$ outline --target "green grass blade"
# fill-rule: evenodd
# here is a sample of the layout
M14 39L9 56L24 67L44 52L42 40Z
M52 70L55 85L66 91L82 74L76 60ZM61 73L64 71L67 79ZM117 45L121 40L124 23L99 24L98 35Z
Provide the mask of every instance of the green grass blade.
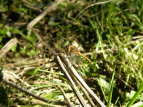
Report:
M111 103L113 90L114 78L115 72L114 70L112 77L110 84L112 84L110 86L110 90L109 94L108 99L107 107L111 107Z
M143 90L143 81L142 84L138 91L137 91L131 100L127 105L126 107L131 107L132 105L136 100L140 94Z

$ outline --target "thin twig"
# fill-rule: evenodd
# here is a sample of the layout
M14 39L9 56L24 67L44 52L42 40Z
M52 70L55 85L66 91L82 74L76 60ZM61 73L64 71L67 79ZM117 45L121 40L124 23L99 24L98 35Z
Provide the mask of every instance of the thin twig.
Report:
M56 10L57 6L62 2L65 0L59 0L53 4L49 7L42 13L39 15L28 24L27 27L28 30L31 30L36 23L37 23L44 17L49 13L55 10Z
M94 98L96 102L102 107L106 107L104 104L97 96L89 87L81 77L77 72L73 66L71 64L68 59L68 58L65 57L60 54L58 54L59 56L62 60L63 62L64 60L64 64L71 70L68 71L73 71L69 73L72 73L74 76L86 90L93 98L93 100Z
M45 47L48 48L49 51L54 55L58 54L57 53L47 42L43 41L43 40L39 34L37 33L35 29L32 29L32 30L36 35L40 43L41 41Z
M78 81L75 77L74 80L75 78L77 83L81 88L81 89L89 102L92 107L96 107L92 99L89 95L88 93L84 88Z
M17 38L13 38L5 44L0 51L0 57L1 59L3 55L4 56L14 45L18 43L18 42Z
M11 74L12 75L22 83L26 85L27 87L30 86L29 84L24 81L18 76L14 73L12 72L6 71L6 72Z
M68 104L64 102L58 101L48 100L44 98L38 96L33 93L30 92L25 89L24 89L21 87L17 86L17 85L6 80L3 80L3 84L4 83L13 87L29 95L34 97L35 98L45 102L58 104L61 105L67 105L68 107Z
M98 2L90 5L84 8L75 18L79 17L79 15L80 15L86 10L89 8L94 6L97 5L104 4L112 1L114 0L110 0L108 1Z
M24 6L33 10L40 12L42 12L42 10L33 6L24 4Z
M67 98L65 93L63 89L59 86L58 87L62 93L64 97L64 98L69 105L69 107L73 107L69 99Z
M78 90L75 83L74 82L71 77L64 65L61 60L59 56L58 55L56 56L58 63L59 61L59 64L63 72L69 81L69 83L71 87L76 95L79 101L83 107L87 107L86 103L85 103L84 99Z

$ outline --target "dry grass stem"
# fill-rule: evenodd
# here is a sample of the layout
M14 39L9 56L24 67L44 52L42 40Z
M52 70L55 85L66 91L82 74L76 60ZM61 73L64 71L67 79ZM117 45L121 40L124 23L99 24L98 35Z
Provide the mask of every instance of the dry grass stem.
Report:
M53 4L49 7L42 13L39 15L34 19L27 25L27 30L31 30L36 23L37 23L44 17L49 13L55 10L60 3L64 1L65 0L59 0Z
M57 57L58 61L60 65L63 69L61 70L64 70L64 74L65 72L69 75L70 73L71 76L75 76L72 78L76 78L78 81L85 89L93 98L93 100L94 98L96 102L102 107L106 107L104 104L96 95L89 87L77 72L70 62L69 62L68 58L67 58L63 55L62 54L58 54ZM73 79L70 77L73 81L75 79Z
M17 38L13 38L8 42L6 42L8 43L4 45L0 51L0 57L1 59L3 55L4 56L14 45L18 43L18 42Z

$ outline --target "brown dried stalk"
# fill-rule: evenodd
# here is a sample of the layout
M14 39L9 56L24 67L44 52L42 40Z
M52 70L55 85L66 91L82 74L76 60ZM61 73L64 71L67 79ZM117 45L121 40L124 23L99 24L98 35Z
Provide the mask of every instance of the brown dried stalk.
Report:
M27 29L30 30L31 30L36 23L37 23L44 17L49 13L55 10L60 3L64 1L65 0L59 0L53 4L49 7L43 12L34 19L27 25Z
M77 72L70 62L69 62L68 58L67 58L62 54L58 54L56 57L58 62L58 66L59 64L61 69L62 68L63 73L64 73L68 80L71 80L69 81L71 84L71 81L76 80L73 78L77 78L75 79L78 80L78 81L84 88L92 97L97 103L98 104L102 107L106 107L104 104L97 96L89 87ZM81 101L80 100L82 99L78 98L79 100L83 107L85 105L81 103L85 102L83 101L85 100ZM70 84L72 88L73 88L73 85ZM79 92L74 92L77 93ZM77 91L76 89L75 91ZM78 97L78 95L76 96Z
M14 45L18 43L18 42L17 38L13 38L8 42L6 42L8 43L4 45L0 51L0 57L1 59L3 55L4 56Z
M31 92L30 92L27 90L21 87L16 85L16 84L10 82L4 79L3 82L4 83L13 87L31 96L42 101L50 103L54 103L60 105L67 105L69 107L69 104L68 104L64 102L51 100L46 99L38 96Z

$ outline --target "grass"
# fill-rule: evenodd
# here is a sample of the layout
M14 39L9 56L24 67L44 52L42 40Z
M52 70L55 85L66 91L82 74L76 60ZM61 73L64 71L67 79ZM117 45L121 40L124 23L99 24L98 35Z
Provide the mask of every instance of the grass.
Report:
M83 0L84 1L73 1L69 3L65 2L58 7L56 11L47 16L41 21L36 25L35 29L39 30L39 34L46 41L52 41L53 46L58 46L59 49L63 48L66 45L75 42L79 45L84 49L83 53L89 52L90 53L88 57L92 60L91 64L85 61L84 62L81 69L84 75L85 81L88 81L89 85L96 91L99 97L108 107L112 106L116 107L117 106L123 107L124 106L129 107L134 106L138 107L142 105L142 82L143 78L142 74L143 68L143 60L142 56L143 50L143 45L142 41L143 37L143 7L142 0L129 0L111 1L107 3L103 2L102 0L98 0L98 5L92 0L87 1ZM39 50L40 50L41 59L49 58L43 47L40 49L36 46L38 40L33 32L29 35L26 29L26 25L22 26L14 26L14 20L9 18L9 14L13 11L17 13L22 13L21 16L17 22L28 22L39 14L32 10L29 10L21 5L16 7L14 6L20 3L20 2L16 0L11 6L12 9L16 8L16 10L7 10L7 5L4 10L10 13L3 13L3 15L7 16L7 19L0 19L0 25L1 29L0 34L0 48L6 43L8 39L15 37L19 38L19 40L25 41L26 45L21 43L15 47L11 51L14 55L14 60L21 58L26 59L30 58L37 59ZM27 82L32 81L41 81L39 87L41 87L42 82L44 82L43 87L49 80L49 88L48 86L38 90L38 85L36 91L41 92L47 89L52 89L50 98L54 96L56 97L54 99L60 100L59 95L61 95L60 91L56 87L57 83L61 85L69 97L74 103L75 96L70 94L71 90L68 86L66 81L59 69L52 65L52 70L47 63L41 63L34 70L30 70L30 74L27 70L23 75L23 79L27 78ZM8 58L3 58L0 63L3 65L9 63L10 56L6 57ZM7 3L3 0L0 7L4 7ZM5 69L14 70L10 66L6 66ZM38 6L38 1L35 1L35 5ZM42 95L47 97L50 95L48 94ZM19 66L20 70L25 68L20 67ZM29 84L34 85L34 82ZM43 6L46 4L43 2ZM49 64L53 64L51 61ZM62 83L58 81L64 81ZM79 13L82 11L81 15ZM89 6L88 8L85 6ZM14 66L15 68L18 66ZM26 68L30 68L26 66Z

